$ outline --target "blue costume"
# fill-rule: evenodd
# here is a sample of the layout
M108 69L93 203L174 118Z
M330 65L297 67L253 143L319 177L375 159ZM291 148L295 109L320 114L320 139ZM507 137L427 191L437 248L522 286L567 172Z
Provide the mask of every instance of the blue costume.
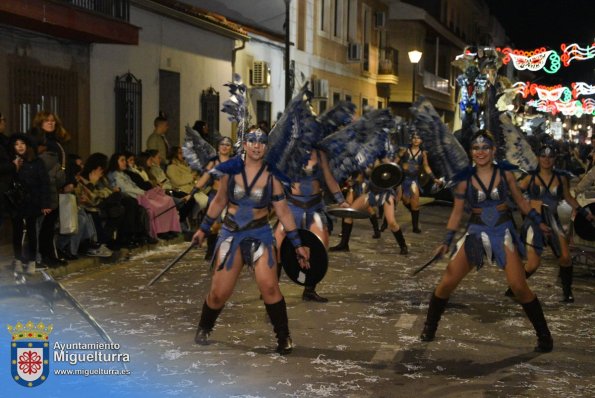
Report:
M402 184L403 194L406 198L412 196L412 185L415 184L421 193L421 187L419 181L419 175L421 170L423 166L423 151L420 147L417 153L413 154L411 148L408 148L405 154L401 160L401 164L407 164L407 168L404 168L405 177Z
M548 206L554 218L555 225L549 226L559 231L563 231L557 211L558 203L563 200L564 196L562 180L563 173L556 170L553 171L551 180L547 183L543 180L539 174L539 170L532 172L527 191L528 196L530 200L541 201ZM543 250L547 243L547 239L543 233L539 228L534 228L530 223L524 222L522 229L522 236L525 243L533 247L539 257L543 252ZM559 258L559 251L554 249L554 254ZM552 184L557 179L557 186L552 188ZM541 185L536 184L536 178L540 181Z
M267 215L257 220L253 219L253 210L269 208L273 200L272 191L272 174L269 173L265 186L261 189L255 189L254 185L262 174L269 169L264 163L251 183L248 183L242 159L237 156L215 167L216 175L228 174L229 178L227 188L228 202L238 207L235 214L226 213L215 248L215 254L220 250L221 263L217 267L218 271L225 267L228 271L232 266L238 246L243 259L247 265L252 266L263 254L264 250L268 250L269 258L268 266L272 268L275 263L273 253L275 242ZM235 178L238 174L242 176L243 185L236 184Z
M505 249L513 250L515 246L523 258L526 254L525 247L516 231L513 221L511 211L507 203L509 189L504 172L511 169L509 164L496 164L488 187L477 177L474 166L462 171L456 180L466 180L467 186L465 195L455 194L457 198L466 200L466 204L471 207L471 215L465 236L457 242L455 253L463 247L470 263L474 265L479 269L483 266L485 256L490 262L495 261L499 268L504 269L506 264L506 256ZM472 183L473 178L477 181L481 188L477 190ZM498 185L494 186L497 174L501 177Z
M288 205L293 215L298 228L309 229L312 224L316 222L320 223L320 226L325 225L330 229L328 218L324 210L325 208L321 192L314 194L314 185L315 181L323 181L323 174L320 166L317 162L311 169L305 168L302 178L299 180L301 195L292 194L288 188L287 197Z

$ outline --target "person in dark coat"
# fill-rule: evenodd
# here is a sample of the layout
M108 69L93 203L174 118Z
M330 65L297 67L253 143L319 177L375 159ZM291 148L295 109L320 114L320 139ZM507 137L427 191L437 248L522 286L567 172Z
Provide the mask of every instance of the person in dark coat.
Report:
M0 192L5 193L8 189L15 171L15 166L11 161L9 155L10 151L9 146L9 138L5 135L6 125L6 120L3 114L0 112ZM0 195L0 226L2 226L4 219L8 216L6 202L4 195Z
M29 137L24 134L15 134L10 137L10 145L14 168L13 181L22 187L23 197L19 200L12 201L10 213L12 220L13 231L14 271L18 273L25 272L30 275L34 274L36 267L37 239L37 218L42 215L46 215L51 211L50 204L50 185L48 173L42 160L38 158L30 143ZM23 246L25 234L27 244Z

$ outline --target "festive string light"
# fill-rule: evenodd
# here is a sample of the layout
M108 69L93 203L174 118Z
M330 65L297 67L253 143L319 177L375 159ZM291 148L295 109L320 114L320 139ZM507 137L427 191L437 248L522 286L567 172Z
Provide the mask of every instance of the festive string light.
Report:
M568 44L563 43L560 47L562 51L560 55L555 50L547 50L544 46L531 51L512 49L509 47L495 49L504 55L502 63L506 65L512 60L515 69L520 70L524 70L537 71L542 69L546 72L552 74L557 72L561 66L568 67L572 61L581 61L595 58L595 43L585 47L581 47L576 43ZM546 66L549 59L549 67Z
M585 96L595 94L595 85L590 85L586 83L582 82L575 82L571 84L572 90L572 94L573 98L577 98L580 94L581 95Z
M540 99L550 101L558 101L567 102L572 99L576 99L580 96L586 96L595 94L595 86L582 82L577 82L571 83L572 89L563 85L549 86L539 85L535 83L525 82L518 82L512 85L514 91L518 94L521 94L523 98L527 98L530 95L537 95Z
M532 51L518 50L507 47L495 49L505 55L502 60L503 64L507 64L512 60L515 69L520 70L524 70L537 71L542 69L548 73L552 74L557 72L561 66L560 57L554 50L548 50L544 47L539 48ZM549 59L550 63L550 67L545 67Z
M569 66L570 62L574 60L581 61L595 58L595 43L594 43L587 47L583 48L578 45L579 44L573 43L569 45L564 44L561 44L562 54L560 57L565 67Z

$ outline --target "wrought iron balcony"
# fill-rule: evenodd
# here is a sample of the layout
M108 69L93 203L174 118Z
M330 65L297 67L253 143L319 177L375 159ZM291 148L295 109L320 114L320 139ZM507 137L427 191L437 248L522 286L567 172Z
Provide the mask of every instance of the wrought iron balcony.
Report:
M129 20L130 4L130 0L58 0L61 2L70 4L74 6L98 13L128 22Z
M438 76L428 72L424 70L423 80L423 84L424 88L431 89L442 93L448 95L450 94L449 80Z

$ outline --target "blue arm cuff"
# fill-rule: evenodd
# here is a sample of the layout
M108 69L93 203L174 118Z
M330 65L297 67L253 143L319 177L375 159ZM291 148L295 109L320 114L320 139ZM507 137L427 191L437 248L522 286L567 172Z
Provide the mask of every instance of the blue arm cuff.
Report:
M303 246L302 242L297 229L290 231L286 231L286 235L296 250L299 247Z

